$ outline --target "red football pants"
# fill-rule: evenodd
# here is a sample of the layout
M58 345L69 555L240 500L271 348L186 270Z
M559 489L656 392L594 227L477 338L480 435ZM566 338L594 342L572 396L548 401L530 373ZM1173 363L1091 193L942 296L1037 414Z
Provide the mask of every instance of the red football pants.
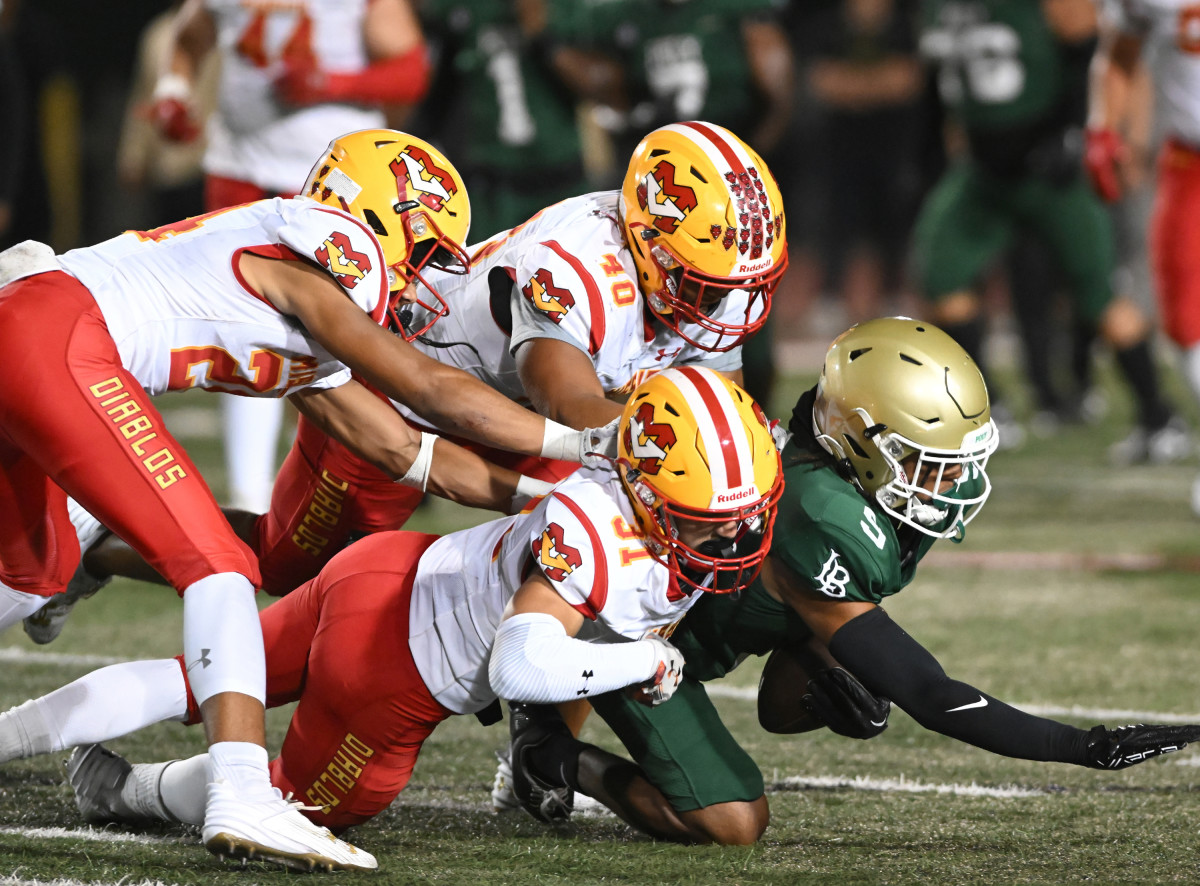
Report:
M367 463L301 416L298 422L296 439L275 481L269 512L257 519L252 545L259 559L264 590L272 594L285 594L316 575L325 563L355 536L402 527L418 506L424 494L416 489L394 483L384 472ZM570 462L522 456L454 438L449 438L492 462L552 483L572 473L579 465Z
M271 605L260 613L267 661L267 707L298 701L279 755L270 765L273 785L322 810L306 813L313 821L337 831L367 820L384 810L408 783L424 739L451 713L431 696L417 670L408 645L410 598L419 557L438 536L405 532L383 532L361 540L337 555L317 577ZM189 723L199 722L199 712L189 690Z
M1200 341L1200 151L1169 139L1161 151L1158 164L1158 181L1155 206L1151 222L1151 258L1164 328L1169 337L1185 350Z
M96 302L82 283L64 272L50 272L20 280L0 289L0 448L0 581L18 590L47 596L64 590L79 561L78 541L65 509L67 493L132 546L178 591L212 574L236 571L258 586L259 573L252 553L234 534L201 475L178 442L171 436L139 382L126 370Z

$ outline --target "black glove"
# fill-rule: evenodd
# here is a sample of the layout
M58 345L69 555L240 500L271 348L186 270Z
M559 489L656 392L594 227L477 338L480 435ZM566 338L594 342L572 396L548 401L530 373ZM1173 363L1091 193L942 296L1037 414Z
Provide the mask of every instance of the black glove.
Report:
M1111 730L1101 725L1091 729L1088 733L1085 765L1092 768L1116 770L1131 766L1157 756L1174 752L1186 747L1189 742L1200 741L1200 725L1147 725L1140 724L1122 726Z
M876 697L846 670L839 666L820 670L807 684L807 693L800 699L805 708L818 718L833 732L852 738L868 739L886 730L891 704L888 699Z
M574 791L570 782L577 772L579 750L584 746L575 740L554 706L509 702L512 782L513 791L521 805L530 815L544 822L566 821L573 811Z

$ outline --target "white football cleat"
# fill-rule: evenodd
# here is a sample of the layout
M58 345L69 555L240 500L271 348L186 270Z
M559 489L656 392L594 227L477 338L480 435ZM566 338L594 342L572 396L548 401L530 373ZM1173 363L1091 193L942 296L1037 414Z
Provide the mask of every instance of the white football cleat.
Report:
M219 857L271 863L301 872L345 870L374 870L379 866L372 855L338 838L327 829L314 824L301 814L302 803L286 799L274 788L265 800L248 800L238 796L227 782L215 781L207 784L207 802L202 840L208 850Z
M44 645L53 641L61 632L67 619L76 603L93 595L111 581L111 577L97 578L86 572L82 563L82 555L111 533L101 523L73 499L68 498L68 513L79 539L81 554L81 560L65 591L50 597L40 610L23 619L24 632L37 644Z

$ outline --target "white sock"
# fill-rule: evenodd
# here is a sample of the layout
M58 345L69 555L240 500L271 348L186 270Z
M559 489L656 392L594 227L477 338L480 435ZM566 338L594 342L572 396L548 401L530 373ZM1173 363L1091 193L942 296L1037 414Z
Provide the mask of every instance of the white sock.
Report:
M41 609L44 604L51 598L19 591L0 583L0 633Z
M1184 351L1182 364L1186 381L1194 397L1200 402L1200 342L1193 345Z
M184 647L188 676L195 699L201 705L214 695L226 692L240 693L265 702L265 656L258 611L254 599L254 590L247 578L237 573L222 573L209 576L188 586L184 593Z
M55 746L51 729L44 716L39 701L35 699L27 701L20 705L0 714L0 763L64 749Z
M160 763L136 764L122 789L121 798L131 810L142 816L202 826L205 812L208 754L201 754L191 758Z
M186 685L178 664L174 659L123 662L96 670L30 703L35 705L50 736L50 747L34 748L33 753L46 753L86 744L105 742L164 720L184 720L187 714Z
M279 467L277 449L284 411L284 401L280 398L247 397L234 395L222 395L221 400L225 457L230 495L230 506L258 513L265 513L269 508L271 489Z
M268 767L268 756L265 748L249 742L217 742L209 746L207 770L207 780L211 782L222 781L230 785L237 794L249 800L269 799L271 790Z

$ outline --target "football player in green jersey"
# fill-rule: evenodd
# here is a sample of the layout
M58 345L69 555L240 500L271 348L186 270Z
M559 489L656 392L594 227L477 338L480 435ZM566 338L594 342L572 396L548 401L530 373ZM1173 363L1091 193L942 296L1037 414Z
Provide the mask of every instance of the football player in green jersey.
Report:
M1114 235L1107 212L1090 188L1081 164L1088 64L1093 50L1096 18L1092 0L923 0L921 53L936 64L940 99L963 132L966 149L928 194L917 221L914 238L914 264L921 290L933 304L934 319L979 361L984 341L984 312L974 287L982 274L1019 232L1035 235L1054 254L1080 320L1092 325L1110 348L1137 402L1139 424L1129 438L1116 445L1110 454L1120 464L1174 461L1191 453L1190 435L1160 393L1147 318L1131 298L1114 296L1112 281L1115 259Z
M887 615L880 604L912 582L919 562L939 538L959 542L991 492L986 465L998 442L983 377L965 350L937 327L907 318L883 318L854 326L831 344L818 385L798 399L789 427L792 437L783 451L785 488L777 519L775 540L759 580L739 595L712 595L695 605L670 639L686 658L685 679L670 702L650 710L615 692L592 698L592 704L629 750L634 763L574 739L551 708L513 705L512 788L521 804L539 818L569 815L572 789L597 798L627 821L655 837L686 842L753 843L767 826L768 811L760 769L723 726L701 683L731 671L746 655L768 655L759 692L759 720L770 731L788 733L824 727L845 735L866 739L884 730L892 702L926 728L1001 755L1116 770L1200 741L1200 726L1097 726L1086 730L1023 712L945 673L936 659Z

